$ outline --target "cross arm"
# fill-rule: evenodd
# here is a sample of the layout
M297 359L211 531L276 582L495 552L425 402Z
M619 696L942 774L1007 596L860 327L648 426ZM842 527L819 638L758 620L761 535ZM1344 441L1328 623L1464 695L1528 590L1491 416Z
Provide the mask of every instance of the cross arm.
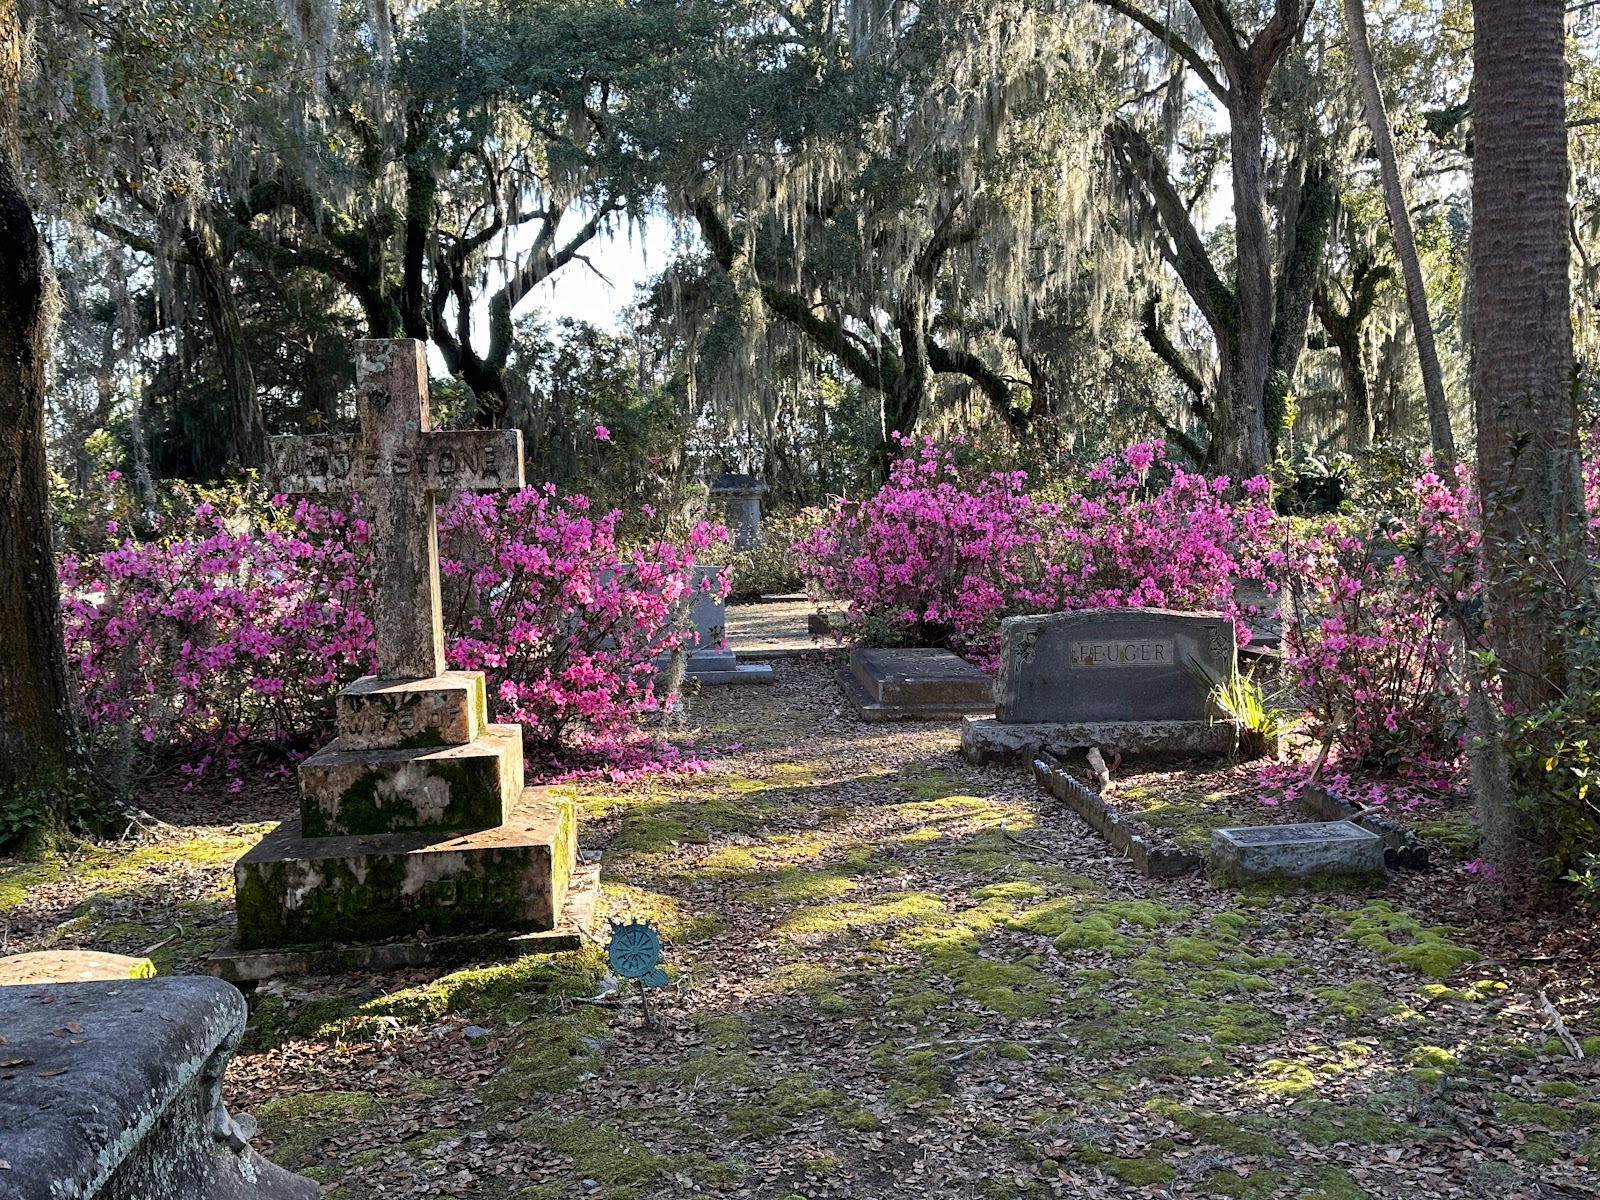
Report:
M354 490L358 463L356 438L350 435L329 433L301 436L278 436L269 439L269 483L274 489L287 494L313 495L346 493Z
M417 448L409 459L395 455L393 470L396 475L414 472L422 476L426 486L436 490L514 490L525 486L523 449L521 430L471 430L431 432L421 435Z

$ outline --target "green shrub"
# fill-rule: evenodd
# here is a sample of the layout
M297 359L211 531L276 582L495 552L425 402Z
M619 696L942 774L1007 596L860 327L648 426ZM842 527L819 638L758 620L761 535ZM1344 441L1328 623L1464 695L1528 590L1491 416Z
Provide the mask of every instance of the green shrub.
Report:
M765 518L762 524L762 540L760 545L741 551L726 550L722 556L732 568L732 581L728 603L747 603L766 595L796 593L805 590L799 559L793 551L793 543L819 525L827 516L821 509L807 508L789 515Z

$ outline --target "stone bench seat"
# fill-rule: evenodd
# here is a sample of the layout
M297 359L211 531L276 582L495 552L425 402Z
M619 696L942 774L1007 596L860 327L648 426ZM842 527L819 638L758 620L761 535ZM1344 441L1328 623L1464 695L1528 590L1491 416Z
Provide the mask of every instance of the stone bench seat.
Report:
M230 1117L221 1099L222 1076L244 1030L247 1012L244 999L234 987L210 978L174 977L0 987L0 1161L0 1200L87 1200L317 1200L319 1185L268 1162L247 1144L255 1122Z

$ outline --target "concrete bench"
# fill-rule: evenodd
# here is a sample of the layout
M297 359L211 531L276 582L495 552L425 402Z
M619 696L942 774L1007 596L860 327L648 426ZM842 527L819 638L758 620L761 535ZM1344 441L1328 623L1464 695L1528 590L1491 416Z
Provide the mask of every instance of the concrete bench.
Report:
M0 986L0 1191L0 1200L317 1200L319 1185L268 1162L249 1146L254 1120L230 1117L221 1099L222 1075L244 1031L247 1012L243 998L232 986L210 978L175 977Z

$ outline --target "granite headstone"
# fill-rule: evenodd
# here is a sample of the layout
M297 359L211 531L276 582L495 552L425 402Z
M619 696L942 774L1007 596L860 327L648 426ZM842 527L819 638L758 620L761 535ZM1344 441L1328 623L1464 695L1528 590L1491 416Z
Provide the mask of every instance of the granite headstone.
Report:
M1001 629L1001 667L995 689L996 717L992 720L969 720L963 728L963 749L973 761L1016 761L1044 748L1060 755L1094 746L1123 753L1227 754L1236 742L1233 725L1213 719L1208 698L1213 685L1226 681L1236 669L1234 627L1225 615L1144 608L1090 609L1005 619Z

